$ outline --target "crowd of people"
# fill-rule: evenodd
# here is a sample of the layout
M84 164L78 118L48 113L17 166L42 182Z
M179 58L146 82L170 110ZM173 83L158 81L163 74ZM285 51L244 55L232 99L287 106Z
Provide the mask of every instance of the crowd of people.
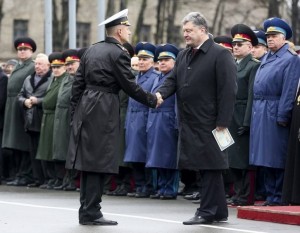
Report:
M228 205L235 206L254 205L258 199L263 206L300 205L300 123L299 119L300 97L299 83L300 73L300 58L287 40L292 37L291 27L281 18L271 18L264 21L263 28L253 30L245 24L237 24L232 27L230 36L212 36L208 31L207 21L203 15L197 12L188 13L182 21L183 35L187 48L178 48L171 43L156 45L149 42L140 42L133 46L129 43L130 29L126 9L102 22L106 29L107 36L105 40L81 49L69 49L48 55L40 53L35 56L36 44L32 37L17 38L14 43L18 60L10 59L0 72L0 139L1 143L0 162L0 184L53 190L80 191L79 223L83 225L117 225L116 221L105 219L101 211L102 195L171 200L179 195L200 205L193 217L182 224L189 225L226 221L228 216ZM221 150L212 133L214 129L221 133L228 129L235 143L225 150ZM179 190L180 181L184 189Z

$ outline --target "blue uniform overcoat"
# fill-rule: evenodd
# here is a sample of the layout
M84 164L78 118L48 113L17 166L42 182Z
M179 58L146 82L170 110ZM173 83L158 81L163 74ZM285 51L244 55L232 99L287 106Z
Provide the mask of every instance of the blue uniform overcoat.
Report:
M147 145L147 137L146 128L149 108L146 106L138 102L131 98L129 100L127 111L125 126L126 134L125 132L126 142L126 149L124 159L125 162L141 162L146 163ZM151 91L154 81L158 79L159 73L152 67L145 73L143 75L139 74L137 78L137 84L141 86L145 91Z
M164 101L160 107L156 109L149 109L148 121L147 126L147 158L146 167L164 168L173 169L177 169L177 153L178 131L177 123L176 110L175 94ZM163 83L166 78L170 73L165 75L161 74L158 80L154 84L152 89L152 93L156 93L159 86Z
M276 168L284 168L287 152L287 147L289 131L289 127L283 127L278 125L277 122L290 122L293 105L296 93L297 85L300 74L300 60L295 53L288 49L288 45L286 44L278 51L274 55L269 56L270 51L263 59L255 77L254 86L254 98L252 112L252 121L250 135L250 157L249 155L250 164L261 166Z

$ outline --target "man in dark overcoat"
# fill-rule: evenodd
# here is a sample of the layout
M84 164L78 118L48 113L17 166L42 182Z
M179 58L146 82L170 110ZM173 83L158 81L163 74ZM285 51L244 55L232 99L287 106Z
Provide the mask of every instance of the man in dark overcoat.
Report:
M231 122L234 106L236 87L236 68L234 60L232 56L228 50L221 46L216 44L208 35L208 27L206 19L199 12L192 12L183 18L183 32L184 38L188 47L179 53L176 62L173 72L166 80L158 90L157 95L161 94L162 99L166 99L176 92L178 106L179 120L179 169L183 168L200 171L202 179L201 196L201 204L192 218L182 223L186 225L201 224L209 224L214 221L227 220L228 212L222 176L222 170L228 169L228 159L226 150L221 151L212 133L214 129L222 132L228 128Z
M101 25L105 25L107 34L107 38L103 41L96 43L88 48L80 61L80 65L77 71L72 89L71 106L72 124L70 141L68 155L66 159L66 167L69 169L74 168L81 171L80 203L79 214L79 223L83 225L117 225L117 222L105 219L102 214L100 204L102 196L105 178L106 174L113 174L118 172L118 156L119 150L117 146L120 144L121 137L120 132L120 106L118 93L121 88L131 97L150 107L155 107L161 100L158 101L155 95L144 91L135 83L135 78L130 69L130 58L127 51L122 45L129 40L130 31L128 26L130 26L127 16L129 10L125 9L102 22Z
M18 100L20 105L23 109L24 115L24 129L28 134L30 138L30 156L33 173L34 182L27 185L29 187L37 187L43 184L45 180L45 175L41 161L36 159L37 150L39 141L41 125L43 113L42 103L48 87L52 80L50 66L47 54L38 54L35 60L35 72L31 75L26 78L19 94L18 95Z

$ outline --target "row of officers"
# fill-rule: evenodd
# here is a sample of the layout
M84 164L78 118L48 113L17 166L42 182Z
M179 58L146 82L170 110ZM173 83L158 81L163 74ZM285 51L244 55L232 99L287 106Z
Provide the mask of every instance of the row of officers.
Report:
M230 50L236 61L237 71L237 94L232 122L229 129L236 143L228 148L230 170L223 171L225 188L231 196L227 203L231 205L253 205L255 200L255 193L264 197L264 205L300 204L300 186L296 181L300 179L299 163L299 91L300 61L297 55L286 42L292 35L291 27L281 19L273 18L265 22L265 30L252 30L244 24L237 24L231 28L232 37L226 36L215 37L213 41ZM33 62L32 56L36 49L36 43L30 38L18 38L14 43L19 61L8 80L5 76L1 77L1 111L2 122L1 129L2 143L1 168L1 174L5 170L14 177L6 185L37 187L61 190L74 190L79 187L78 180L79 173L69 165L65 168L69 145L71 122L70 102L73 81L82 56L86 49L70 49L63 52L55 52L49 55L38 54ZM176 95L167 98L159 108L151 109L129 97L121 90L118 95L120 102L119 113L121 117L121 143L117 145L106 145L108 151L114 146L118 150L119 160L114 163L119 167L119 174L113 177L117 187L107 188L109 194L166 199L176 199L180 177L185 186L184 193L189 194L201 188L201 180L193 166L187 166L179 173L177 165L178 120ZM172 43L156 46L147 42L139 42L134 49L129 43L124 44L124 48L132 58L132 71L135 75L137 84L147 91L154 94L173 70L179 50ZM90 116L97 117L99 122L107 117L104 112L95 113L85 112L87 118ZM89 165L98 172L104 164L95 163ZM85 146L89 148L89 135L82 135ZM91 98L86 104L92 111L95 100ZM191 50L190 60L199 52ZM71 143L76 144L77 137L71 137ZM137 57L138 69L133 68ZM106 177L109 186L111 176ZM233 182L233 191L228 187ZM75 147L70 150L84 150ZM90 85L91 94L95 91ZM12 158L7 159L4 152ZM104 125L111 122L102 121ZM283 183L285 188L282 196ZM94 125L87 125L89 129ZM133 175L134 189L132 183Z

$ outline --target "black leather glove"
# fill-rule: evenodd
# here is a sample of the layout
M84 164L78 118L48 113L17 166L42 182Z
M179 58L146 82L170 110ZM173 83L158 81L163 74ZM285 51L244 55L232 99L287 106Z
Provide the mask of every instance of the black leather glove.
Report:
M237 133L238 136L247 135L249 134L250 127L246 126L241 126L243 127L239 127Z
M288 123L286 122L277 122L277 126L278 125L282 127L287 127L288 125Z

